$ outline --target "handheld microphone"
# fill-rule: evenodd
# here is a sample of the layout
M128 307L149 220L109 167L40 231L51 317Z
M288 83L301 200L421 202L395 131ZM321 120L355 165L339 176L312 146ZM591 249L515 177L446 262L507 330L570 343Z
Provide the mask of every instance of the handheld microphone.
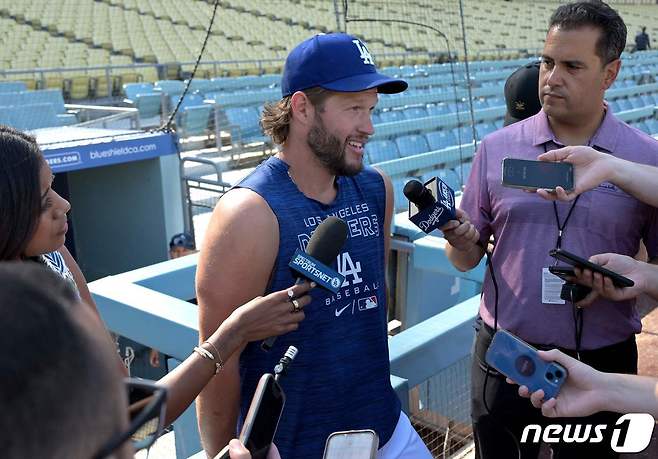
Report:
M345 243L348 233L347 224L342 220L334 216L329 216L316 228L310 239L305 253L298 249L293 256L289 266L299 275L295 284L299 284L307 280L315 281L319 286L336 293L344 281L345 277L328 266L337 257ZM261 348L267 352L271 349L277 337L270 337L262 342Z
M425 186L419 180L412 180L406 183L403 190L404 194L410 202L409 207L409 220L413 222L419 229L428 234L449 222L448 221L456 219L455 201L454 192L445 182L435 177L430 180Z

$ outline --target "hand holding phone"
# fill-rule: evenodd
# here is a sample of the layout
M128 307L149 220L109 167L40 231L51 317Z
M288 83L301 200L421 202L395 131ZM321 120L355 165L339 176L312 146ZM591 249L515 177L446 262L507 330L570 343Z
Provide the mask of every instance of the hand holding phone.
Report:
M248 449L251 454L252 459L266 459L281 417L285 403L285 394L273 375L268 373L263 375L259 381L243 424L239 439L242 444ZM214 459L229 459L229 447L228 444Z
M573 190L574 184L574 180L573 165L565 162L549 162L508 158L504 158L502 164L502 185L508 187L524 189L534 191L541 189L555 190L558 185L567 191Z
M628 278L587 260L562 249L554 249L549 252L549 255L557 259L580 269L588 269L611 279L614 286L621 288L622 287L630 287L634 286L634 281Z
M486 362L500 372L518 384L527 386L531 393L541 389L544 393L546 400L557 396L567 377L567 370L560 364L553 362L546 362L539 357L536 349L506 330L499 330L495 334L485 356Z

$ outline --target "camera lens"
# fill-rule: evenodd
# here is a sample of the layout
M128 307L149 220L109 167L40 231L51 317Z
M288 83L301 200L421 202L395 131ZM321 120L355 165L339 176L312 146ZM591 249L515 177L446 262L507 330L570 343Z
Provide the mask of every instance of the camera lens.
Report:
M521 355L516 359L515 364L516 369L521 375L526 376L531 376L535 371L535 364L533 360L530 356L526 355Z
M563 377L563 374L561 370L556 370L555 373L555 377L559 379Z
M547 372L546 375L546 379L550 381L552 381L554 378L554 376L552 372Z

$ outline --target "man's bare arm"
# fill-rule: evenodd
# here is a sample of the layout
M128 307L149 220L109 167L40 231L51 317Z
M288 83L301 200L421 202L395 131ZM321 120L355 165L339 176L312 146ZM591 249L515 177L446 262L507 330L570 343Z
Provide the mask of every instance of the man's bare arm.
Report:
M199 332L201 342L211 335L236 307L265 292L278 250L278 224L274 215L264 200L252 190L236 189L227 193L219 202L213 213L205 238L198 264L196 280L196 289L199 306ZM214 377L197 398L197 410L202 441L206 452L214 457L236 434L236 423L239 409L240 385L238 364L241 350L226 361L224 370Z

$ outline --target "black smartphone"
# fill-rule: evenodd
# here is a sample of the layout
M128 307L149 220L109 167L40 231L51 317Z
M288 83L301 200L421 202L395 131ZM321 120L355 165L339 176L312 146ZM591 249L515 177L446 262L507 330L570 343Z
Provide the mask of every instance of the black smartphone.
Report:
M566 281L570 281L572 277L575 278L575 271L573 267L569 266L549 266L549 272Z
M525 189L535 191L538 189L545 189L554 190L558 185L567 191L571 191L574 186L574 178L573 167L571 164L563 162L550 162L509 158L504 158L502 164L502 185L508 187Z
M253 459L266 459L269 450L276 432L285 404L285 394L281 387L272 374L264 374L259 381L243 424L239 439L249 451ZM229 449L228 444L214 459L229 459Z
M620 288L623 287L630 287L634 286L634 282L630 279L598 265L562 249L552 249L549 253L549 255L561 261L581 269L588 269L594 272L597 272L606 277L610 278L615 286Z

